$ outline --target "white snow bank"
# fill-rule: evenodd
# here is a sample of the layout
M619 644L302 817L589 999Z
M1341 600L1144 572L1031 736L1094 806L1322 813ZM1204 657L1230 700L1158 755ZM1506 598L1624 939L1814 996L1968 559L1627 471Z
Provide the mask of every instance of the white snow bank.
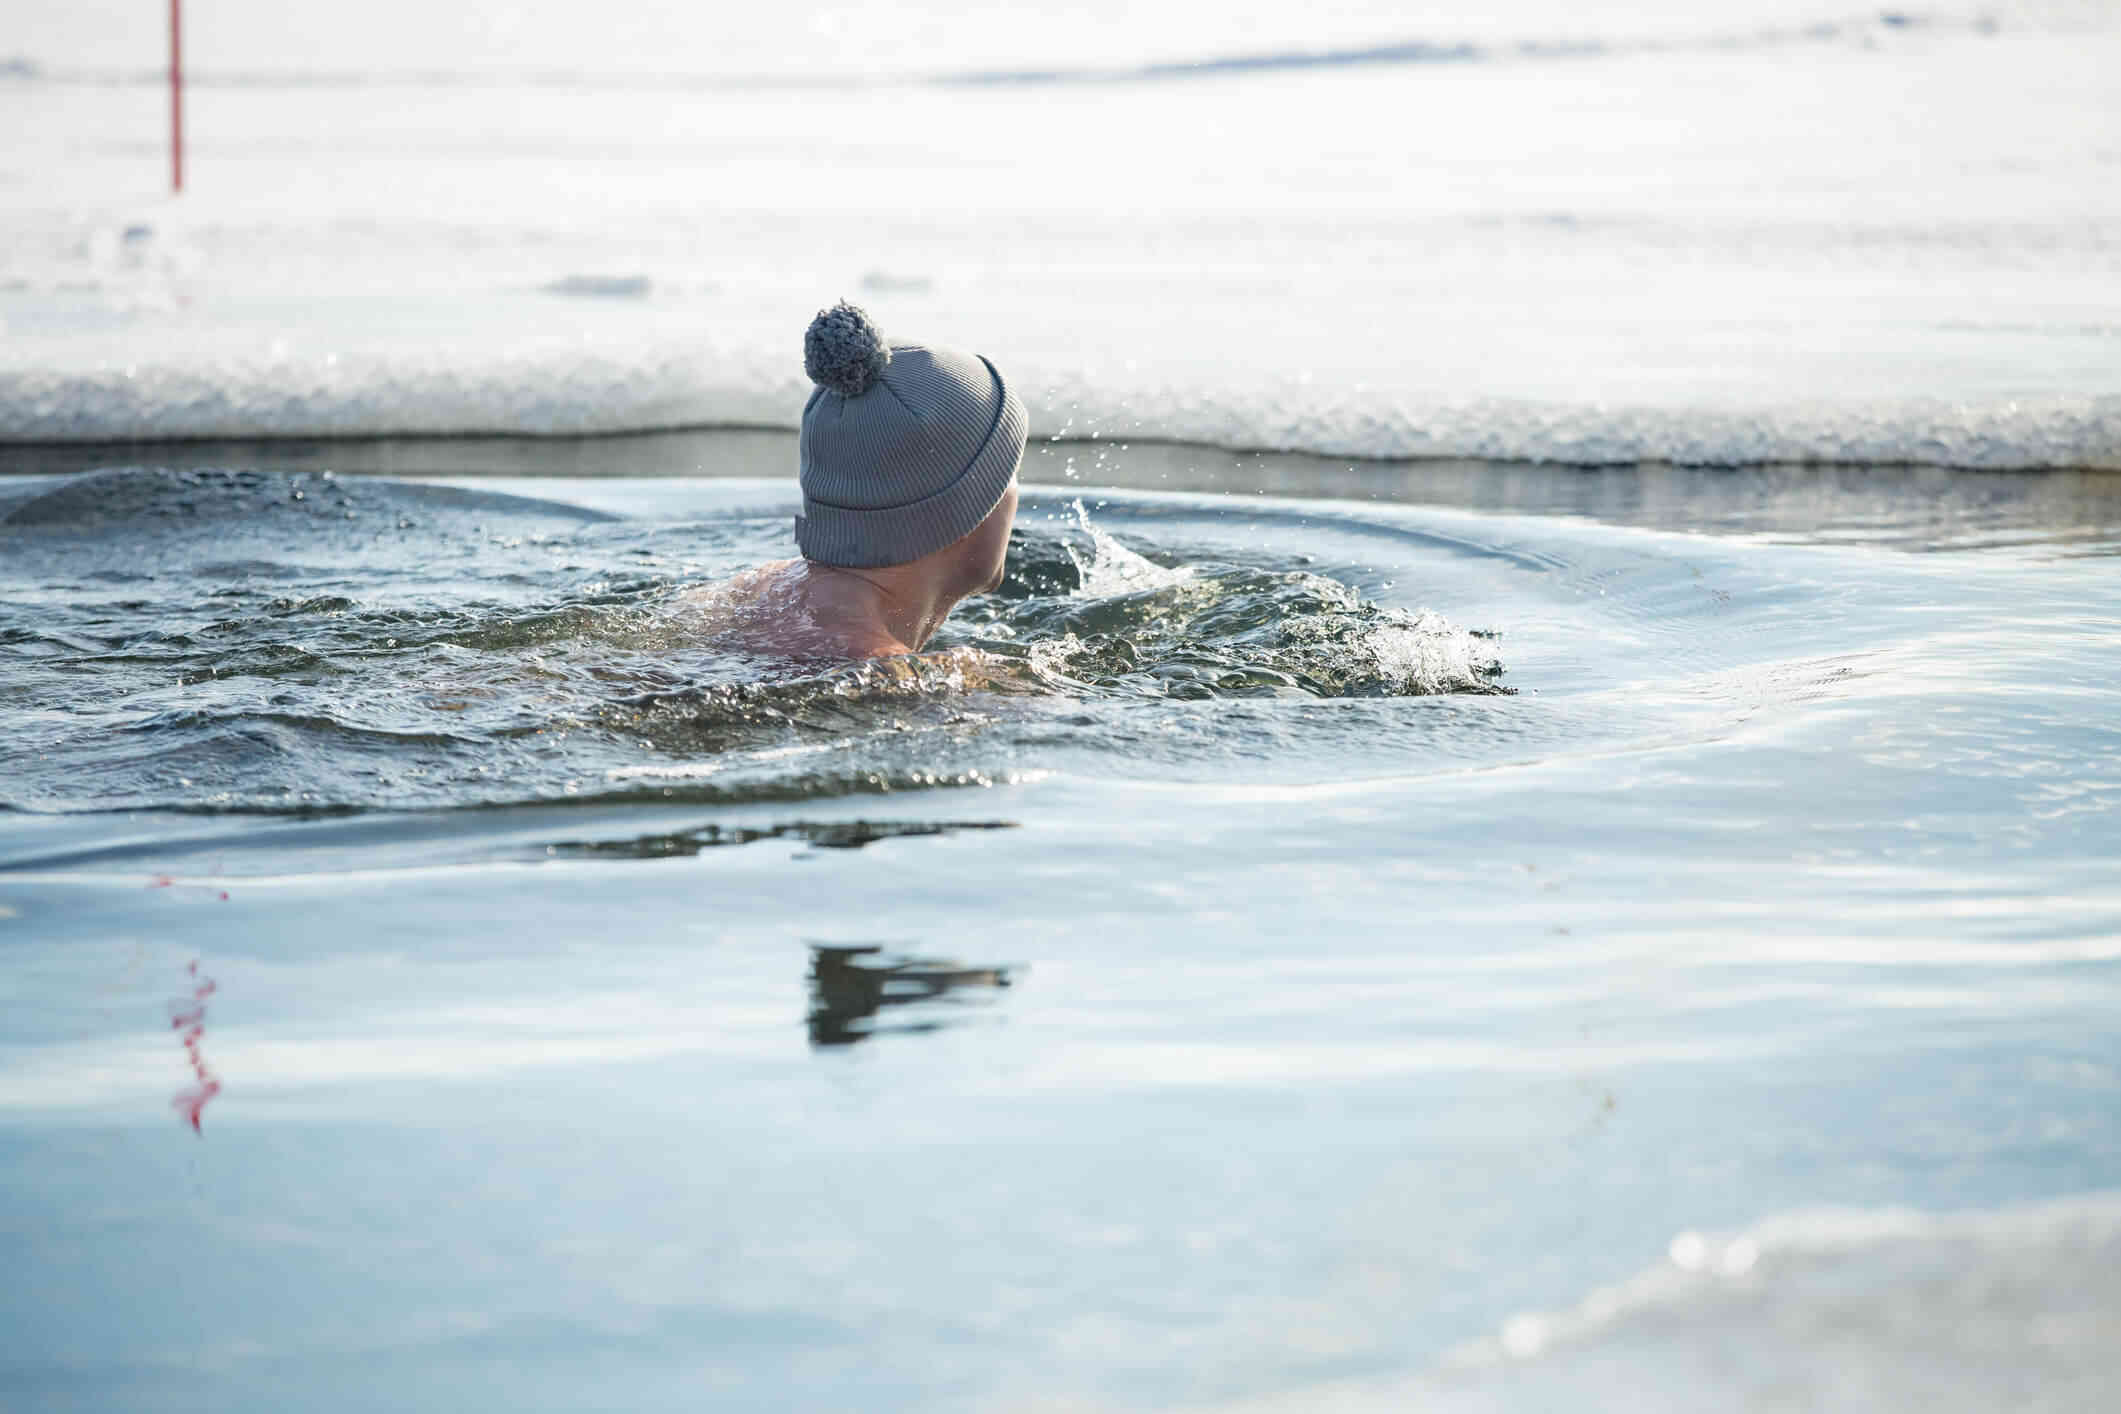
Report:
M1446 1414L1584 1409L1662 1411L1922 1411L1926 1414L2104 1414L2121 1384L2121 1194L2105 1193L2022 1207L1939 1216L1903 1211L1823 1211L1783 1214L1737 1234L1674 1236L1666 1260L1564 1310L1520 1312L1416 1382L1347 1383L1228 1407L1228 1414L1301 1409L1309 1414L1416 1408Z
M1815 402L1749 408L1622 406L1500 399L1429 401L1293 383L1274 389L1167 386L1148 392L1124 376L1100 378L1029 361L1010 370L1031 409L1034 436L1165 441L1365 459L1469 458L1586 464L1899 463L1985 469L2121 466L2121 395L1958 403L1919 399L1851 404ZM736 358L679 350L637 355L559 346L487 358L355 355L311 360L263 359L130 366L70 372L0 369L0 441L40 442L347 437L454 434L575 435L693 427L795 427L807 389L779 357Z
M1860 43L1626 48L1619 39L1700 31L1697 7L1510 3L1479 23L1472 5L1443 17L1480 43L1587 36L1591 48L1500 63L1288 66L1152 82L871 87L472 83L462 35L388 86L202 88L190 109L189 191L163 197L165 105L154 88L23 81L7 94L18 121L0 127L0 441L609 432L729 424L791 427L803 402L799 334L813 311L843 294L865 301L888 333L986 352L1021 387L1041 436L1142 438L1353 457L1468 457L1577 462L1891 462L1988 468L2121 465L2121 12L2110 6L2006 5L1998 26L1875 23ZM1149 6L1190 55L1287 52L1304 28L1275 6L1212 14ZM1822 9L1805 0L1751 2L1728 26L1800 27ZM1397 12L1375 5L1319 45L1355 44ZM916 28L957 13L940 1L878 8ZM1159 59L1159 44L1086 58L1093 68ZM943 69L1042 50L938 54ZM820 34L819 62L861 48ZM2023 22L2052 8L2068 25Z

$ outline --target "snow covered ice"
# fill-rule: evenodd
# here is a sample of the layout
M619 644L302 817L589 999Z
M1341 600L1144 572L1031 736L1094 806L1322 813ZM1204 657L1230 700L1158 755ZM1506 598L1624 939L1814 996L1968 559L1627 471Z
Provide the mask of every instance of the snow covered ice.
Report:
M1514 5L1425 11L1150 6L1095 20L983 24L946 5L797 8L735 20L636 6L610 22L488 6L383 8L298 21L258 2L203 10L190 43L190 190L167 197L160 28L109 2L47 9L25 30L0 153L0 437L16 441L464 432L573 433L706 425L791 426L803 393L788 333L835 296L863 300L886 328L1007 353L1042 436L1134 436L1361 457L1464 456L1592 462L1899 461L1994 468L2121 465L2121 23L2113 5L2007 5L1899 16L1787 0L1731 7Z

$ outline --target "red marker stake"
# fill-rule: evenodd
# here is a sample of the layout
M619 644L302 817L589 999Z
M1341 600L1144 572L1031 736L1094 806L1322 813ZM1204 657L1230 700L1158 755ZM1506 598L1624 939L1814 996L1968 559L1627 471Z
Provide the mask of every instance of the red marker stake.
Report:
M170 0L170 58L172 191L179 194L183 189L183 123L181 33L181 0Z

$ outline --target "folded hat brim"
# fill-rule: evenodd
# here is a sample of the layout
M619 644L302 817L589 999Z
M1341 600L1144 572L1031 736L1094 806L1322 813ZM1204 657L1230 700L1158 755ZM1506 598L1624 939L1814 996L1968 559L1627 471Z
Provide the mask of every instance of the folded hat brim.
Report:
M1024 407L990 362L982 358L999 394L996 418L978 452L950 485L926 497L897 506L869 508L840 506L805 495L802 513L795 518L795 537L802 556L817 563L848 568L873 568L908 563L951 544L977 528L1002 500L1016 473L1028 438L1028 417Z

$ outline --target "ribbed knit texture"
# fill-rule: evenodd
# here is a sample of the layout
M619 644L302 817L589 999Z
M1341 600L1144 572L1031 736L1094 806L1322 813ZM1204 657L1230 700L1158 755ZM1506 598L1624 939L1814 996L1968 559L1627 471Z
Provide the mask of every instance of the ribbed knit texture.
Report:
M1001 500L1016 473L1027 440L1028 419L1022 403L985 358L916 345L894 344L865 389L853 397L827 386L817 386L803 412L800 440L800 480L804 506L794 525L798 548L810 560L829 565L868 568L906 563L953 543L977 527Z

